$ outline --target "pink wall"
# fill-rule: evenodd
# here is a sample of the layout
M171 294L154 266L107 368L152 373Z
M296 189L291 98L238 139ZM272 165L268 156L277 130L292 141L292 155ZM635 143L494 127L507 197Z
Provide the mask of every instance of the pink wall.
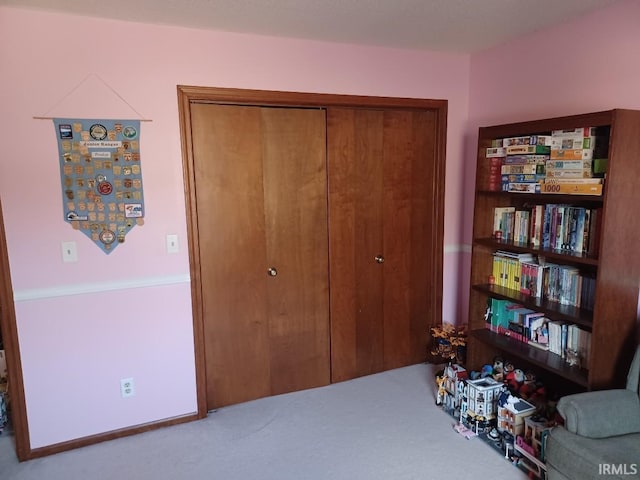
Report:
M3 204L23 365L31 444L34 448L196 411L188 258L176 89L177 84L276 90L449 99L446 194L444 318L456 320L457 312L464 173L463 149L469 97L469 56L355 46L185 29L79 17L0 7L0 102L2 109L3 158L0 162L0 192ZM31 118L40 115L104 117L132 116L130 108L101 83L100 78L152 122L142 124L142 165L146 214L144 226L132 229L123 245L108 256L63 221L55 135L51 122ZM79 263L62 264L60 242L75 241L78 247ZM134 376L136 397L120 399L119 380ZM179 254L170 255L165 252L165 235L176 232L183 248ZM97 74L72 95L66 95L91 73Z
M463 241L470 244L473 209L473 189L478 126L482 126L591 112L617 108L640 109L640 64L638 54L640 47L640 3L636 0L624 0L602 10L575 19L560 26L523 37L506 45L473 55L471 61L471 83L468 127L465 132L465 161L468 167L463 201L464 219ZM466 254L460 286L460 292L468 291L470 254ZM465 311L464 303L469 299L464 295L461 299L461 311Z

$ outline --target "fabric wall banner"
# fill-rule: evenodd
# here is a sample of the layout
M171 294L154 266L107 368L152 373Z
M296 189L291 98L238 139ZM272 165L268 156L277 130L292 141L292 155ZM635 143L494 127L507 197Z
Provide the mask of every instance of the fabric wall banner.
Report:
M140 120L113 120L59 119L55 118L54 123L58 145L64 218L76 230L80 230L107 254L125 241L126 234L136 225L144 225L144 206L140 151Z

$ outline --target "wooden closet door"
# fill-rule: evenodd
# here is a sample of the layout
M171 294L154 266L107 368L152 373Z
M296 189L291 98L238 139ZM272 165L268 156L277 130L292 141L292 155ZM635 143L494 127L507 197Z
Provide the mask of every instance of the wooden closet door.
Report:
M329 295L325 111L319 109L262 108L263 130L264 191L265 205L267 263L269 268L275 268L278 275L267 278L271 380L271 394L277 394L330 384L329 329Z
M428 111L376 110L330 108L327 113L330 243L332 381L338 381L424 361L426 357L428 323L434 308L428 302L430 257L427 253L434 247L433 234L428 227L432 223L430 203L435 181L429 171L435 160L435 115Z
M207 386L207 405L209 409L279 393L328 384L329 378L328 311L325 142L324 113L318 110L203 104L192 104L191 113L198 223L199 263L201 276ZM277 276L267 274L270 267L277 269Z
M432 261L438 233L433 231L435 210L432 199L436 181L433 174L436 151L436 114L432 111L386 111L384 126L384 192L383 196L384 250L384 366L386 370L426 361L430 325L434 320L436 308L430 301L430 294L435 288L430 272L436 268Z
M327 137L329 193L330 273L331 297L331 373L333 383L383 370L383 272L384 264L377 263L375 257L383 251L382 201L383 181L383 112L374 110L341 108L330 108L327 112Z

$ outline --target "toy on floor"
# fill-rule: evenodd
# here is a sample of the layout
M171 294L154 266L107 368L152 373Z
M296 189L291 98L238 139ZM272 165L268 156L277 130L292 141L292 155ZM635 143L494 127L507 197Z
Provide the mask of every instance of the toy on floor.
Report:
M437 393L436 396L436 405L440 405L443 403L444 399L446 393L445 384L447 378L444 373L440 376L436 376Z
M474 437L477 436L475 432L467 427L463 424L462 423L458 423L453 427L455 431L464 437L464 438L469 439Z

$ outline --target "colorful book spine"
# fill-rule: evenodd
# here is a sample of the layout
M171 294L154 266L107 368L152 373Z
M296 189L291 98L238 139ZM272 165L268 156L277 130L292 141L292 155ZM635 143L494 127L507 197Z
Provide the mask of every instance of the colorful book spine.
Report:
M511 137L503 139L503 147L515 146L532 145L550 146L552 141L552 136L548 135L531 135L525 136Z
M546 163L546 169L561 170L567 169L568 170L591 170L593 162L592 160L548 160Z
M542 181L545 179L545 175L540 175L533 173L535 174L507 174L509 175L503 174L501 177L501 182L504 183L527 182L533 182L533 183Z
M594 149L552 149L550 152L550 160L592 160ZM507 154L509 153L507 148Z
M593 178L593 172L589 169L557 169L546 167L545 177L549 179L558 178L556 179L575 178Z
M489 147L486 149L485 156L486 158L505 157L506 155L506 149L502 147Z
M550 154L550 146L540 145L514 145L506 147L506 151L507 155L516 155L539 154Z
M550 159L550 155L546 154L541 155L533 154L529 154L517 155L511 154L506 157L504 161L505 164L514 164L518 165L535 164L542 164L543 166L540 168L544 168L545 162ZM544 172L537 171L534 173L542 173Z
M603 191L603 184L563 183L556 181L550 182L546 180L540 184L540 192L544 194L565 194L588 195L602 195Z
M544 164L502 164L501 167L501 175L525 175L544 174L545 170Z
M529 183L527 182L515 182L511 183L502 183L502 191L514 193L541 193L541 184L538 182Z

